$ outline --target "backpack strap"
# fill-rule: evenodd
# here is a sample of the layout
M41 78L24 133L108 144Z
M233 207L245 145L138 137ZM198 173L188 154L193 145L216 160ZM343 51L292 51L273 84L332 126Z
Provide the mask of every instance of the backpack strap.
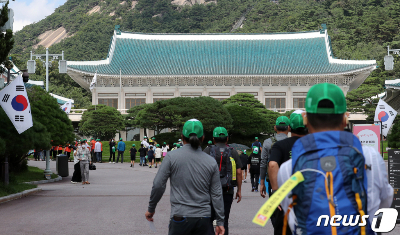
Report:
M292 202L289 206L287 211L284 216L283 226L282 231L282 235L286 235L288 219L288 214L289 216L290 211L293 207L293 206L297 205L297 200L296 202L297 197L296 195L292 195L293 202L292 200Z

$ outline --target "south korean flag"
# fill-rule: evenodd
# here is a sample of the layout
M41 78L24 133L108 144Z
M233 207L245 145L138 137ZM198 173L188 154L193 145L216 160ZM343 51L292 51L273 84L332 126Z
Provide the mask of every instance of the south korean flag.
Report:
M0 91L0 104L3 109L14 125L14 126L20 135L22 133L28 129L33 126L32 116L31 113L31 109L27 94L23 81L21 74L17 78L6 87Z
M62 104L61 108L66 114L69 114L71 110L72 105L71 101L66 102L63 106Z

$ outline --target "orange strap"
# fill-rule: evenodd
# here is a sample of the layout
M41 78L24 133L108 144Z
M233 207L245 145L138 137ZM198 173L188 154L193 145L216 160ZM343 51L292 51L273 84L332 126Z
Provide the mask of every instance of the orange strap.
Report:
M333 186L333 177L332 172L327 172L326 175L326 177L331 180L325 181L325 188L327 195L327 196L329 203L330 214L331 218L335 215L335 209L333 205L333 193L334 195ZM331 229L332 235L337 235L337 232L336 227L332 226L331 225ZM328 184L329 181L329 186Z
M358 208L361 218L365 215L365 213L362 208L362 203L359 193L355 193L355 197L358 207ZM366 230L365 226L360 226L361 231L361 235L366 235Z
M293 198L293 202L289 205L287 212L285 214L283 224L282 235L286 235L288 220L288 216L290 212L290 211L293 207L293 206L297 204L295 201L297 198L296 194L291 197Z

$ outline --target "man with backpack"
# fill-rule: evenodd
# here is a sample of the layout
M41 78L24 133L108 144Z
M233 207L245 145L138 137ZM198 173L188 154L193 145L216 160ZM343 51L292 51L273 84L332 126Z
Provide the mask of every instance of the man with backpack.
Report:
M251 148L253 149L254 146L257 146L259 149L260 154L262 151L262 145L259 141L258 137L255 137L255 142L253 142Z
M259 179L260 167L261 155L259 151L259 147L257 146L253 146L252 152L248 159L248 161L250 168L249 167L251 181L252 187L252 192L258 192L258 183Z
M274 143L281 140L286 139L290 129L289 124L290 126L290 120L285 116L279 116L276 121L276 125L274 126L274 130L277 134L270 138L265 140L263 146L264 146L264 150L261 154L260 173L260 194L264 199L266 195L266 190L265 181L269 182L268 171L269 157L271 149ZM268 194L270 194L271 190L270 184L269 183Z
M225 231L225 235L229 235L229 227L228 229L229 221L229 216L234 196L234 189L235 183L237 187L237 191L235 199L238 199L237 203L241 202L241 194L242 174L241 167L242 169L242 164L237 151L236 151L229 147L227 145L229 139L227 130L223 127L216 127L213 131L213 142L216 144L208 147L203 151L213 157L217 163L220 174L222 177L220 179L223 191L223 197L225 217L224 225ZM213 221L215 216L214 210L212 209L211 221ZM210 223L209 235L213 234L212 225Z
M272 147L270 152L268 173L271 187L272 188L271 195L278 189L278 182L277 180L279 168L283 163L291 159L292 152L291 151L294 144L297 140L304 136L308 134L308 129L304 126L303 121L302 114L292 113L290 117L290 125L291 137L283 140L277 141ZM284 216L284 212L281 207L278 207L272 215L271 219L274 229L274 235L281 235L283 226ZM289 235L290 231L286 230L286 234Z
M381 206L387 206L391 204L393 190L387 182L385 164L372 165L368 166L359 140L351 133L343 131L348 121L347 109L345 96L340 88L333 84L323 83L315 85L309 90L306 100L306 112L302 116L310 134L297 140L292 149L292 158L281 165L278 175L278 182L280 186L291 177L293 173L301 171L304 178L303 182L299 183L292 191L291 198L286 197L281 204L283 210L293 208L285 218L289 220L288 224L293 232L297 234L374 234L368 219L365 226L316 226L320 215L326 215L330 218L336 215L345 215L344 221L336 220L338 224L346 222L354 216L361 216L365 214L374 214L376 211L367 211L372 203L377 203ZM378 168L381 173L367 179L371 167ZM381 158L380 154L375 154L375 158ZM381 182L377 185L373 186L374 181Z

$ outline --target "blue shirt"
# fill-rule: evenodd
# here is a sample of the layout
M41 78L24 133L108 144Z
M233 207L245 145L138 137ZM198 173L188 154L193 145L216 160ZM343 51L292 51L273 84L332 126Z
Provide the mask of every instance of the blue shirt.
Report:
M120 151L125 151L126 146L124 142L120 141L121 142L118 142L117 150Z
M153 158L154 156L154 151L153 150L149 150L148 152L148 156L149 158Z

